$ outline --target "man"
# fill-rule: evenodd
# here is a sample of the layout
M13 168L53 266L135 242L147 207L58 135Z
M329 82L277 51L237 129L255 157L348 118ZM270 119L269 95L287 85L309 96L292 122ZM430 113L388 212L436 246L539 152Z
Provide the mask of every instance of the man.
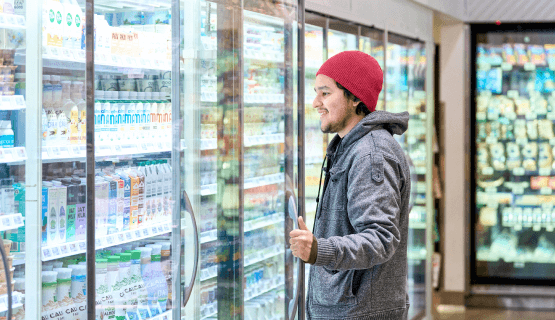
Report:
M290 243L293 254L311 265L306 305L307 319L393 320L406 319L409 306L407 290L407 244L410 183L409 168L403 151L392 135L401 135L407 130L409 117L408 113L393 114L383 111L374 111L383 82L383 73L376 60L367 54L356 51L347 51L338 54L327 60L318 71L315 84L316 97L312 105L319 112L322 133L337 133L327 148L327 162L322 198L317 198L318 203L313 234L307 228L302 217L298 218L299 228L290 232Z

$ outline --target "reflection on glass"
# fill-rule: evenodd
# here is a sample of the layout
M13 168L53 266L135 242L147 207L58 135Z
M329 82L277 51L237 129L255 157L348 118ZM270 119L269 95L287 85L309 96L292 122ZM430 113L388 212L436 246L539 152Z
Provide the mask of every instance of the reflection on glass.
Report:
M356 41L356 35L339 31L334 30L330 30L328 33L328 58L330 58L336 54L344 51L351 50L356 50L358 47Z
M359 40L359 50L368 54L369 54L376 59L383 71L384 69L384 39L383 41L384 33L381 31L362 28L362 34ZM382 90L379 95L377 104L376 106L376 110L384 110L384 90Z

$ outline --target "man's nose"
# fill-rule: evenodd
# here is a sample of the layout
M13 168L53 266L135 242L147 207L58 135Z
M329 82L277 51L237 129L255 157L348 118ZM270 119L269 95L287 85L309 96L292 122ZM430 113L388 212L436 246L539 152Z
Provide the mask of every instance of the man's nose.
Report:
M317 108L321 106L321 102L318 96L316 96L313 101L312 106L313 104L313 108Z

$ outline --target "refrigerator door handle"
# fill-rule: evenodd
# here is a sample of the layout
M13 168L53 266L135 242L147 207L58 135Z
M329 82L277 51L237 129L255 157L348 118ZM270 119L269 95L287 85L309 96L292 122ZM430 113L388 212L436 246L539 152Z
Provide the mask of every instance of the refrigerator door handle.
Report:
M295 199L296 199L293 192L287 189L286 194L287 203L286 206L286 219L289 218L292 220L294 229L298 229L298 218L297 205ZM294 256L293 263L298 262L297 271L297 279L294 298L290 302L288 319L292 320L295 319L298 303L299 292L301 277L300 266L303 261ZM289 248L289 235L287 225L285 222L286 229L285 227L286 233L285 237L286 239L286 251L285 251L287 255L292 254Z
M195 256L193 270L193 274L190 281L188 285L185 289L183 293L183 307L186 306L192 292L197 273L199 259L200 257L199 246L200 242L199 235L197 229L197 225L193 209L187 193L188 192L184 191L183 198L185 202L185 210L190 214L192 222L194 234L195 244Z

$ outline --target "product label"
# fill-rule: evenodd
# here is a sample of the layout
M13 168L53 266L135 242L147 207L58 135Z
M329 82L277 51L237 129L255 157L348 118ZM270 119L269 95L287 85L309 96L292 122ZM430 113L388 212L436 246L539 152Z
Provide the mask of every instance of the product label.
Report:
M75 226L76 220L76 205L68 205L67 208L67 221L66 240L67 242L71 242L75 241L75 230L76 224Z
M86 203L76 204L76 213L75 234L75 239L78 240L85 240L86 238Z
M42 224L41 229L42 235L41 240L42 238L42 246L46 246L47 244L47 235L48 213L48 189L46 188L42 188L41 210L42 212Z
M130 229L132 230L137 228L138 226L138 218L139 190L139 186L140 182L138 177L134 177L132 178L131 179L131 192L130 223Z

